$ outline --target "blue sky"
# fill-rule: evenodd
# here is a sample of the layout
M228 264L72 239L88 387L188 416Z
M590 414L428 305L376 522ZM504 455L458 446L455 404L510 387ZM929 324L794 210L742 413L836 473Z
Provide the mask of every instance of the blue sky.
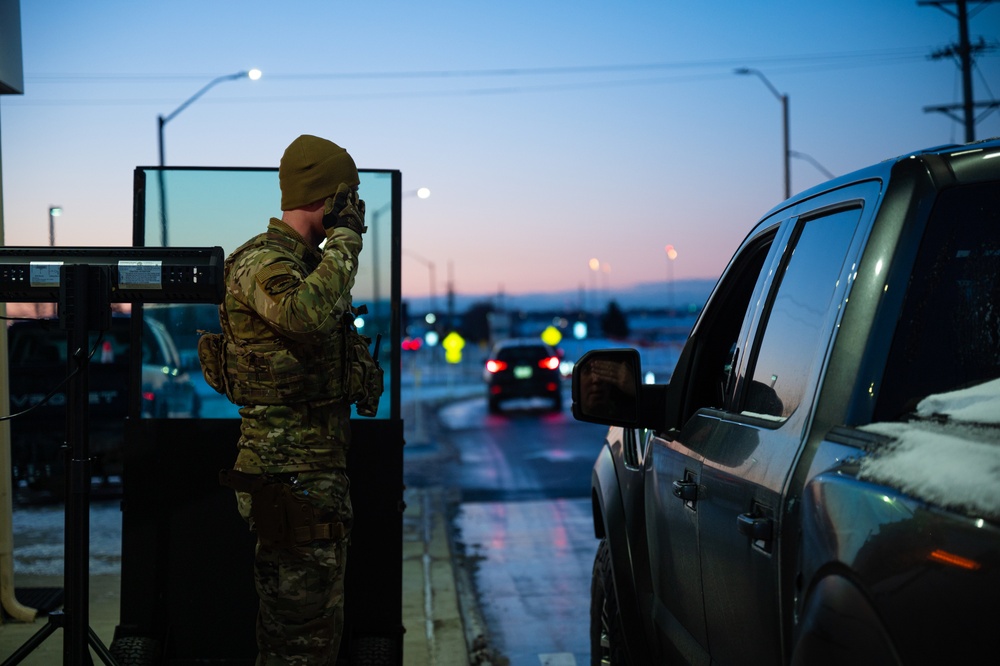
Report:
M130 238L132 170L158 162L156 122L217 76L257 67L263 78L223 82L166 124L166 162L173 166L275 166L285 146L301 132L322 135L347 147L361 167L401 169L406 191L428 186L433 196L403 201L404 295L427 295L428 269L415 255L435 263L439 295L450 275L461 294L508 294L593 287L598 278L587 266L595 256L603 267L599 285L609 290L667 278L666 243L679 251L670 269L674 278L716 278L755 219L782 199L781 105L758 77L733 75L734 67L756 67L790 100L791 147L838 175L913 149L962 141L962 127L924 106L960 102L959 68L950 60L929 60L928 53L957 41L958 21L941 10L909 0L731 1L704 3L672 1L399 1L173 2L21 0L25 95L0 97L0 128L6 244L47 245L49 205L64 207L55 231L59 245L127 244ZM974 82L978 100L1000 97L1000 52L980 55ZM1000 5L985 6L971 17L970 34L994 42L1000 37ZM805 159L792 159L792 190L800 191L826 178ZM977 125L977 138L1000 135L1000 113L994 112ZM278 192L272 209L246 221L248 238L278 211Z

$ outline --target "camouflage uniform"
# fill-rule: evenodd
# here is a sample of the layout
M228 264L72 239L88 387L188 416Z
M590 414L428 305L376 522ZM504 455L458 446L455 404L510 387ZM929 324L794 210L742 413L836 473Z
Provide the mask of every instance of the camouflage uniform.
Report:
M329 229L323 251L309 245L297 232L280 220L272 217L266 234L250 241L231 255L226 264L226 295L220 309L226 341L239 345L280 346L301 358L301 366L290 371L311 387L309 400L299 401L294 396L280 404L248 404L241 407L241 435L234 469L246 473L275 475L290 486L295 495L309 502L331 521L343 524L348 531L342 538L319 539L284 549L257 545L255 556L255 581L260 601L257 623L258 664L334 665L343 629L344 579L349 529L353 517L345 462L350 439L350 407L328 375L343 342L337 334L344 313L351 309L351 294L363 241L357 232L343 227ZM237 492L239 512L254 527L250 513L253 501L248 493Z

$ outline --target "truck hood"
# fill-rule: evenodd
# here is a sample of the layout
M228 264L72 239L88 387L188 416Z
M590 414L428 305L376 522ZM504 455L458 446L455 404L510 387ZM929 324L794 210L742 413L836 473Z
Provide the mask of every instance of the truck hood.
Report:
M906 422L873 423L859 428L888 438L887 442L862 459L858 478L895 487L921 500L1000 523L1000 420L1000 378L969 388L943 394L929 396L920 402L913 420Z

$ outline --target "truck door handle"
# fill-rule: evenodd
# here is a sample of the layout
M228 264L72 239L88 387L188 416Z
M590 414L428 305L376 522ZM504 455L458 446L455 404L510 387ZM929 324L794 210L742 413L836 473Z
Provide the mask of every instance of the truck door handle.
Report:
M685 501L693 502L697 500L698 485L695 481L679 480L672 483L673 490L672 491L674 496Z
M749 537L755 541L769 541L772 539L773 523L772 519L748 514L740 514L737 518L737 527L739 532Z

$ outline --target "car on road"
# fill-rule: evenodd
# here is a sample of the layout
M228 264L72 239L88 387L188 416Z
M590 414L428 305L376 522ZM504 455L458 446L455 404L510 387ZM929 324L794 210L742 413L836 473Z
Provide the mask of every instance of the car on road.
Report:
M8 328L8 349L10 397L9 413L18 415L11 419L12 465L15 485L57 497L62 496L64 472L61 448L66 439L66 420L67 334L55 319L32 319L12 323ZM130 316L112 316L110 328L102 334L90 332L88 352L92 352L88 366L89 420L89 452L93 455L92 468L95 476L106 478L120 475L125 419L129 412L129 364L132 354ZM140 412L141 418L198 418L201 401L188 372L182 367L180 356L166 327L153 317L144 316L140 341L141 365Z
M1000 348L1000 139L906 154L820 185L779 204L753 226L721 277L688 337L668 385L646 385L636 350L594 350L578 360L573 373L573 415L580 420L611 425L592 472L592 502L597 550L592 579L590 632L593 664L871 664L982 663L1000 653Z
M522 338L512 338L497 342L493 347L485 364L483 374L487 389L488 408L490 413L499 413L503 402L510 399L543 398L550 400L552 412L562 411L563 405L560 365L562 356L556 349L538 339Z

